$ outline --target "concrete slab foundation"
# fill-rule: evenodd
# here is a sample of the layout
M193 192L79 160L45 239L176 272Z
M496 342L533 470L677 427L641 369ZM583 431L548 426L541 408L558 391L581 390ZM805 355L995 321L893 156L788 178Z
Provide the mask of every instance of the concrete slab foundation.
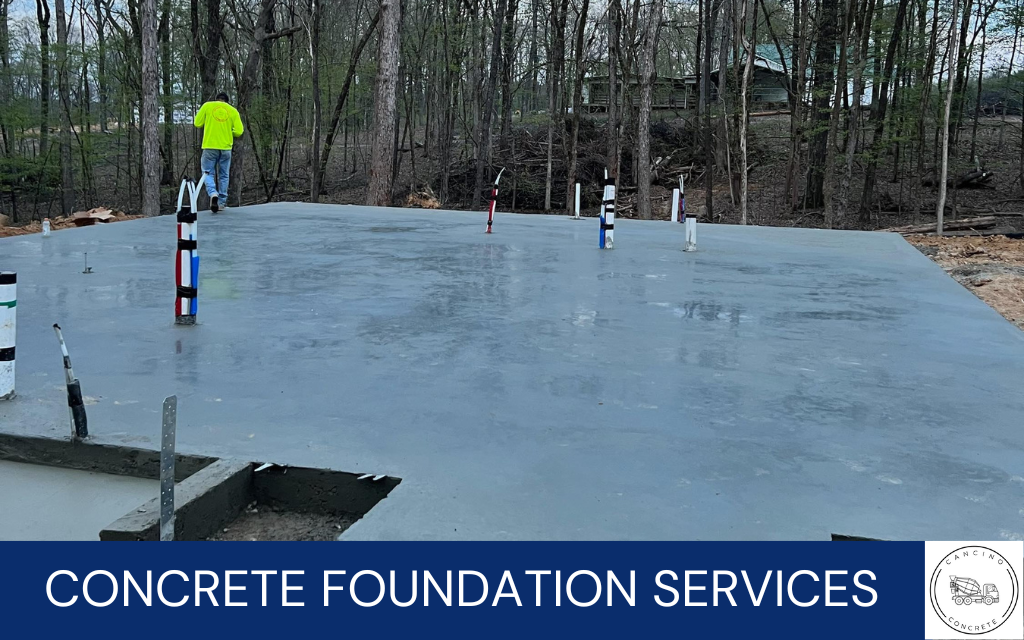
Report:
M682 224L618 220L615 250L597 250L597 224L555 217L496 215L493 235L484 235L484 214L276 204L199 216L200 292L197 327L173 326L175 221L168 217L0 240L0 268L19 273L18 397L0 405L0 430L54 436L70 433L60 356L51 325L60 322L86 398L90 428L100 441L156 448L163 397L179 395L178 449L214 456L398 476L404 481L342 537L357 539L829 539L831 533L887 539L992 539L1024 537L1024 397L1019 388L1024 336L895 234L701 226L699 252L684 253ZM94 273L81 273L85 251Z
M155 480L44 466L0 460L0 540L98 540L101 529L159 493L159 484Z

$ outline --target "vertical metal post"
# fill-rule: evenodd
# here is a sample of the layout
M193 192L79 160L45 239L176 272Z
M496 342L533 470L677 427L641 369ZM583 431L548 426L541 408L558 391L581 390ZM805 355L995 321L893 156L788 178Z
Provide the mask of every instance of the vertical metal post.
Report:
M679 189L673 189L672 194L671 203L670 220L673 222L679 222L679 208L680 194Z
M165 398L163 405L160 458L160 541L174 541L175 513L174 487L175 483L175 446L177 399L175 395Z
M0 400L12 399L15 394L15 361L17 296L16 291L16 272L0 272Z

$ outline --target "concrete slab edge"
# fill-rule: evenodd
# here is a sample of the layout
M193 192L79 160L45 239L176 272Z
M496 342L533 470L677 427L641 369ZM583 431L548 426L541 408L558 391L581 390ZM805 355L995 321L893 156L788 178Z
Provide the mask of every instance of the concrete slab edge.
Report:
M119 445L100 444L87 441L77 441L0 433L0 460L4 460L110 474L152 479L159 478L159 452L155 451ZM216 461L216 458L192 455L178 454L176 458L176 480L180 482Z
M177 484L175 488L175 540L204 540L236 517L251 502L253 466L250 462L223 459L215 462ZM101 541L158 541L159 535L160 503L156 497L107 526L99 535Z

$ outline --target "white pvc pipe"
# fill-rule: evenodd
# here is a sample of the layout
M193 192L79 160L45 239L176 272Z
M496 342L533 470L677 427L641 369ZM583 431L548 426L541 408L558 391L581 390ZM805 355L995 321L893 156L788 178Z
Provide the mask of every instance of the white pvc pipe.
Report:
M575 209L574 207L575 214L574 218L580 218L580 201L581 197L580 184L576 182L575 187Z
M16 272L0 272L0 400L6 400L15 396L15 354L16 332Z
M695 214L685 213L685 219L684 234L685 238L684 245L684 251L695 251L697 248L697 218Z
M672 196L671 205L671 209L670 218L672 222L679 222L679 199L680 193L679 189L673 189Z

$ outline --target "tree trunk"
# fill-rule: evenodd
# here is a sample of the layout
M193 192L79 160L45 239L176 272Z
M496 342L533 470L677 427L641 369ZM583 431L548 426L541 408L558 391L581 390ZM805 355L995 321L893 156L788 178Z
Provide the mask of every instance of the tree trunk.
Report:
M400 51L399 26L401 9L398 0L381 0L381 28L378 53L378 74L375 92L374 126L372 144L367 204L371 206L387 206L391 203L394 134L396 107L396 94Z
M46 163L49 135L49 117L51 93L49 24L50 20L50 11L46 0L36 0L37 19L39 27L40 43L40 120L39 145L39 155Z
M268 34L267 29L271 22L276 0L262 0L261 8L253 29L253 34L243 66L241 75L237 80L237 95L235 105L243 119L247 117L252 98L252 94L257 85L257 79L265 43L268 39L291 34L298 28L286 30L278 34ZM241 204L245 161L247 146L255 149L255 145L252 126L246 126L245 139L238 139L233 148L229 180L228 205L237 206Z
M320 165L318 173L321 184L317 191L322 191L323 187L322 183L340 120L344 110L362 53L375 30L380 19L379 9L374 15L364 34L352 51L346 76L337 99L320 157Z
M956 77L954 85L954 102L956 106L955 113L951 115L951 120L949 126L955 153L955 146L959 139L959 126L962 116L962 98L965 92L970 54L970 48L967 41L971 19L973 0L965 0L962 11L963 15L960 27L959 46L955 49L957 53L951 57L951 64L956 64ZM953 11L953 18L954 24L959 13Z
M160 202L160 165L158 130L158 80L157 9L156 0L141 0L140 13L141 30L142 98L141 116L142 132L142 213L146 216L159 216ZM56 0L58 4L64 0Z
M74 176L71 143L72 132L71 111L71 99L68 60L68 27L64 4L64 0L55 0L58 46L56 60L57 65L60 124L59 142L61 185L61 211L64 216L68 216L74 211L75 193Z
M813 94L810 117L810 138L808 152L808 182L805 194L805 205L811 209L824 205L824 192L825 164L827 152L828 126L831 115L831 99L835 92L835 75L836 49L838 29L837 0L821 0L814 59Z
M220 60L220 47L223 31L223 16L221 15L220 0L206 0L207 18L206 26L205 45L203 51L201 71L202 77L202 99L211 101L217 91L217 83Z
M531 74L530 91L530 101L528 109L534 112L537 108L537 95L539 91L538 77L539 69L539 60L537 40L538 40L538 17L540 0L530 0L531 4L531 35L529 55L529 66Z
M499 148L507 148L510 134L513 109L513 87L512 83L514 71L515 55L515 31L518 8L518 0L508 0L509 4L504 22L503 41L502 49L503 59L501 67L502 95L502 107Z
M652 216L650 196L651 176L650 135L650 118L652 106L652 93L656 75L656 45L665 0L654 0L649 12L644 38L644 46L640 79L641 87L640 109L638 114L637 137L638 172L637 181L638 193L637 198L638 214L641 219L649 220Z
M933 13L930 36L925 65L919 70L918 82L921 87L921 92L917 117L917 168L913 182L913 224L919 223L922 200L921 193L921 182L924 177L924 158L926 122L928 118L928 106L932 84L931 75L935 63L937 44L937 39L939 12L939 0L934 0ZM923 25L920 31L924 31ZM922 0L925 5L926 0Z
M561 69L564 58L565 25L568 7L568 0L552 0L550 23L552 31L551 36L552 40L548 58L548 72L549 76L546 80L549 91L549 114L547 138L547 154L544 211L550 211L552 207L553 171L553 161L555 128L564 124L560 102Z
M739 138L741 159L741 185L740 192L741 224L746 225L748 221L748 140L747 142L749 116L748 111L748 99L749 87L752 77L756 52L758 11L756 0L752 2L751 23L749 40L745 35L745 14L747 10L747 0L743 0L743 15L738 23L740 27L740 34L746 55L741 91L741 105L742 109Z
M989 16L989 12L985 12L980 21L980 26L982 37L979 65L979 72L977 76L976 105L973 116L973 121L970 156L972 161L977 162L976 150L977 148L977 135L982 101L983 85L987 39L987 23ZM981 8L979 3L979 13ZM993 9L995 4L993 1Z
M497 0L495 6L492 29L492 49L488 75L484 84L480 116L481 122L481 131L475 169L475 186L472 202L473 209L479 208L484 184L484 175L485 165L489 163L491 147L491 129L495 98L502 57L502 41L503 25L508 0Z
M587 16L589 11L589 0L582 0L579 17L576 28L575 59L576 64L573 95L572 131L570 141L569 168L566 189L566 215L574 215L575 191L575 185L577 181L578 163L578 146L582 101L582 89L587 65L584 56L584 47Z
M955 76L954 68L958 59L958 42L955 28L959 7L959 0L953 0L952 16L949 39L948 78L946 100L944 110L944 125L942 131L942 143L941 166L938 186L939 192L936 213L937 220L936 227L936 232L939 236L943 235L943 219L947 190L948 162L950 134L951 106L954 100Z
M164 116L162 153L163 159L163 171L161 179L161 183L165 185L173 185L175 181L174 174L174 110L173 89L171 68L172 63L170 37L170 26L172 6L171 0L163 0L158 33L161 55L162 75L163 111Z
M620 25L621 7L620 0L613 0L609 3L608 26L609 31L608 40L608 82L609 88L607 108L607 119L608 153L607 164L610 178L617 180L619 171L618 161L619 155L619 119L617 107L618 53L620 34Z
M1007 106L1009 101L1006 95L1006 91L1009 87L1013 74L1021 25L1019 20L1014 20L1014 31L1010 57L1005 82L1002 93L1002 116L998 144L1000 148L1004 145L1004 133L1006 126ZM1020 11L1020 0L1015 0L1013 10L1015 13ZM1024 171L1024 166L1020 168Z
M875 185L878 157L885 153L885 124L888 105L890 83L892 79L895 57L899 44L905 19L908 0L899 0L886 53L883 72L878 93L877 106L870 115L875 124L871 150L866 159L865 177L860 209L860 223L865 229L869 225Z
M713 26L711 17L715 14L720 6L720 2L713 0L705 0L704 21L704 36L702 69L700 74L701 92L705 102L704 113L703 141L705 160L705 221L713 221L713 182L714 156L712 140L712 123L711 110L707 102L710 98L711 53L713 42Z
M310 73L312 88L312 117L310 154L312 154L311 163L311 202L319 202L321 181L319 156L320 150L322 119L321 91L319 76L320 50L321 0L310 0L308 29L310 61ZM392 97L392 115L394 112L394 101Z
M8 22L9 16L9 2L5 0L0 0L0 63L2 67L0 81L0 136L2 136L3 151L5 156L10 157L13 150L11 119L11 110L14 97L14 89L10 55L11 44L10 39L10 31Z
M102 0L94 0L96 15L97 61L97 72L100 130L107 133L109 116L108 105L109 90L106 69L106 45L105 22L106 17L101 4Z

